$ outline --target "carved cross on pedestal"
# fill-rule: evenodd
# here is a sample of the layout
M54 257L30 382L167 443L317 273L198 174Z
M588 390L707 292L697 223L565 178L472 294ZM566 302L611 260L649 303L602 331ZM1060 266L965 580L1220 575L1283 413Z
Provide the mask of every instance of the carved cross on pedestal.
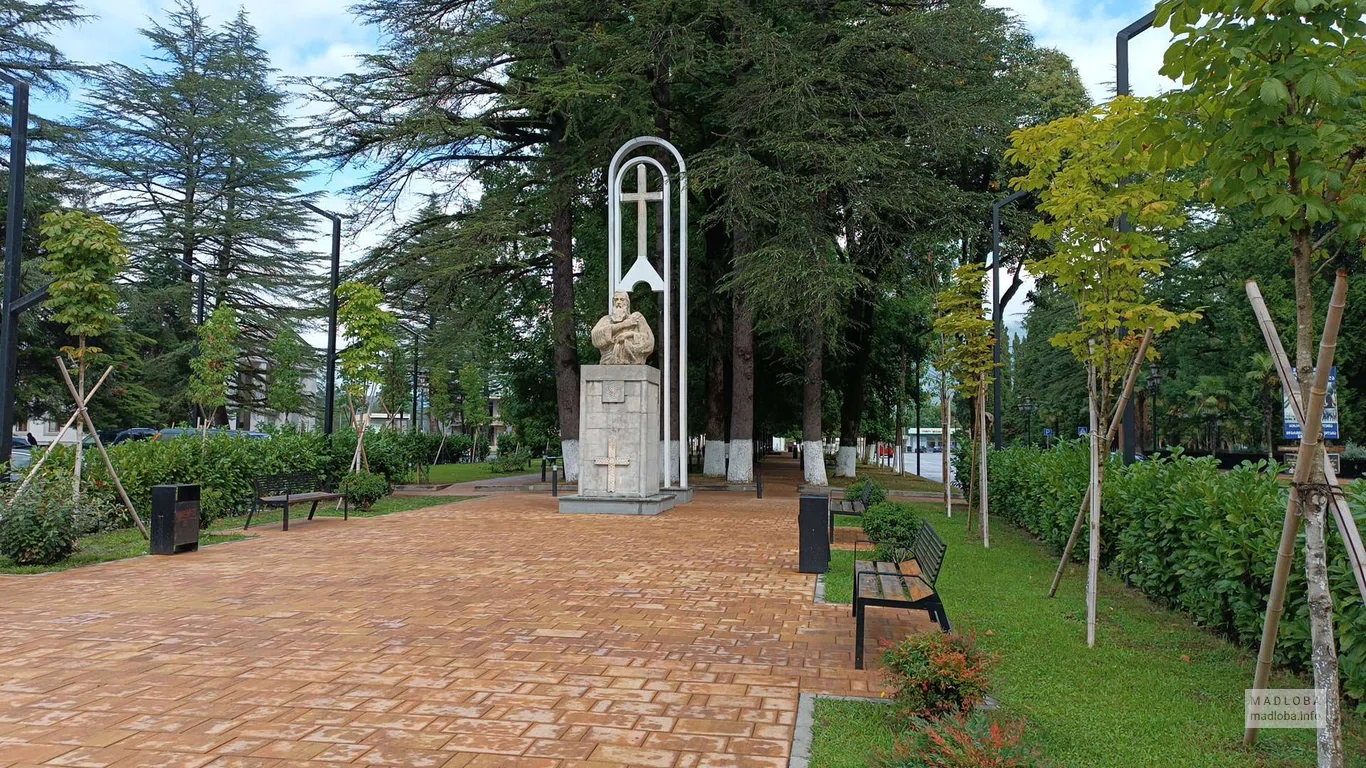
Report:
M607 467L607 492L616 493L617 467L629 466L631 460L627 458L617 458L615 437L610 437L607 457L595 459L595 465Z

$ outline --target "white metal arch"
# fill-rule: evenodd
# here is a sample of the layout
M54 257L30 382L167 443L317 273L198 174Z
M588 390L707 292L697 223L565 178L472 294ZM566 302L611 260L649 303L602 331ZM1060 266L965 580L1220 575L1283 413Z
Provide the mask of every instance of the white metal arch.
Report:
M687 340L688 232L688 192L686 163L677 148L665 139L643 135L627 141L615 153L607 168L609 245L608 262L608 311L611 311L612 294L618 290L630 290L631 286L623 286L620 201L622 176L637 165L646 164L658 169L663 179L664 240L663 277L665 339L663 380L664 384L664 459L662 469L668 466L672 431L668 416L671 403L669 384L673 368L671 335L677 323L679 352L676 371L678 384L679 488L688 489L687 464L687 392L688 350ZM659 147L669 151L678 166L679 246L679 297L677 319L672 314L672 209L670 176L664 166L652 157L642 155L622 162L632 152L645 147ZM665 484L669 484L669 471L664 471Z

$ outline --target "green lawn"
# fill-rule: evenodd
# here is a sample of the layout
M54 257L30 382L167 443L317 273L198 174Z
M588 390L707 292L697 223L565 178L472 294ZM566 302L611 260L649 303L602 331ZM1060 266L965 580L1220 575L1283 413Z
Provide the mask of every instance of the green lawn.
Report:
M881 703L823 699L816 700L813 713L815 738L812 745L810 765L814 768L865 768L873 763L879 755L888 754L894 749L898 727L893 708Z
M21 566L0 555L0 574L30 574L57 571L148 554L148 544L136 529L122 529L78 538L78 550L67 558L55 564L43 566ZM206 533L201 534L200 547L247 538L239 532L221 533Z
M936 493L942 494L943 490L942 484L911 474L899 475L890 468L883 466L859 464L856 472L861 476L866 475L873 478L881 487L891 490L900 490ZM828 483L833 487L845 487L858 478L835 477L831 475Z
M439 464L432 467L427 482L434 484L466 482L485 480L496 477L501 477L535 471L539 479L540 460L535 460L529 469L523 472L511 473L495 473L491 471L489 463L484 462L457 464Z
M349 517L375 517L461 501L474 497L468 496L390 496L381 500L366 511L350 510ZM282 519L282 509L263 509L251 518L252 530L259 526L280 526ZM225 518L216 521L212 527L214 531L240 531L247 518L243 515ZM327 517L341 518L343 514L336 502L321 503L314 518ZM291 507L291 525L307 519L309 505L296 505Z
M19 566L0 555L0 574L28 574L58 571L98 563L135 557L148 554L148 545L136 529L123 529L79 538L77 551L65 560L46 566ZM351 512L353 517L373 517L461 501L473 497L467 496L435 497L413 497L391 496L378 502L369 510L363 513ZM210 531L201 532L200 547L231 541L239 541L250 537L241 530L246 516L236 516L216 520ZM251 526L279 526L282 516L281 510L264 510L253 518ZM341 510L329 504L319 508L316 517L341 517ZM291 510L291 523L307 518L307 506Z
M938 585L956 631L975 633L982 647L1001 656L993 695L1001 701L1004 714L1027 719L1026 738L1039 744L1050 763L1070 768L1132 766L1288 768L1315 764L1312 730L1265 729L1255 750L1243 750L1243 693L1253 677L1254 655L1192 625L1183 615L1160 608L1111 578L1102 578L1097 648L1085 646L1085 570L1072 566L1055 600L1044 597L1056 566L1055 557L1003 521L993 524L991 550L968 538L963 514L947 519L936 505L921 505L923 514L950 545ZM876 703L854 705L858 718L843 709L817 729L818 753L826 754L823 740L857 741L856 753L865 754L885 714ZM826 601L849 601L852 594L852 552L835 550L826 580ZM1354 715L1347 724L1348 766L1366 767L1366 722ZM1309 688L1310 681L1277 673L1272 688ZM813 761L814 768L853 764L833 759L829 762Z

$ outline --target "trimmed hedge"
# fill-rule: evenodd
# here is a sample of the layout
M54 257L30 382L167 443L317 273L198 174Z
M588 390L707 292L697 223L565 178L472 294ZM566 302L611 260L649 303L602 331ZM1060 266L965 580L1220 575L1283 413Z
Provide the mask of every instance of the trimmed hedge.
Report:
M311 472L335 484L347 473L357 438L353 430L340 429L330 438L319 432L303 432L290 428L273 430L271 440L259 440L212 433L205 439L193 432L173 439L128 442L109 448L109 455L129 496L144 521L150 517L151 487L171 483L197 483L201 485L201 525L206 528L220 517L243 514L251 507L254 477L285 472ZM371 472L383 476L389 485L403 481L418 460L436 452L427 435L374 429L366 437L366 450ZM86 453L83 493L104 504L121 506L110 478L93 450ZM57 446L40 473L43 479L70 479L76 450L70 446Z
M1103 494L1102 557L1108 570L1158 603L1182 610L1199 623L1253 649L1259 642L1288 492L1265 461L1244 464L1224 473L1214 458L1189 458L1179 454L1124 466L1117 459L1108 463ZM1009 519L1060 553L1075 521L1087 481L1087 447L1085 441L1070 441L1049 450L1019 447L989 453L993 515ZM1341 540L1331 522L1328 546L1343 690L1366 711L1366 610L1350 572ZM1287 603L1276 651L1276 662L1298 671L1308 670L1312 651L1301 536L1288 587ZM1354 483L1347 492L1355 518L1366 527L1366 487ZM1079 560L1086 552L1084 543L1076 547Z

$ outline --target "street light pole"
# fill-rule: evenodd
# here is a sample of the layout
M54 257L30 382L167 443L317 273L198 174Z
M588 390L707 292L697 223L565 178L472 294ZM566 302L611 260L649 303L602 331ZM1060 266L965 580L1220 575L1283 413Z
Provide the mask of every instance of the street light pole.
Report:
M1158 398L1162 378L1161 373L1156 363L1150 363L1150 374L1148 378L1149 396L1149 407L1152 412L1152 454L1155 458L1158 448Z
M24 222L27 140L29 113L29 83L6 72L0 72L0 80L12 87L8 205L6 223L3 304L3 317L0 321L0 390L0 461L0 465L8 465L11 455L17 376L18 318L21 311L21 266Z
M300 201L305 208L332 221L328 335L326 357L324 418L324 434L332 434L334 427L336 376L338 305L337 291L339 286L340 266L341 216L327 211L307 201Z
M1128 48L1130 39L1153 27L1157 10L1153 10L1130 24L1117 33L1116 42L1116 95L1121 96L1131 95ZM1123 460L1126 465L1134 463L1136 457L1135 430L1135 407L1134 398L1129 398L1126 403L1122 418L1121 440ZM1119 226L1121 233L1131 230L1126 217L1121 215ZM1121 327L1121 334L1126 330Z
M915 411L916 433L915 451L916 459L916 475L921 477L921 457L922 449L920 404L921 398L921 376L920 361L918 357L915 362L916 383L915 396Z
M1001 339L1004 313L1001 306L1001 209L1025 196L1028 192L1021 191L1013 193L1004 199L991 203L991 319L996 329L996 343L991 346L991 363L999 368L1001 364ZM1000 371L996 371L991 387L992 402L991 407L992 416L995 421L994 431L997 451L1005 447L1005 434L1002 430L1001 407L1001 378Z

